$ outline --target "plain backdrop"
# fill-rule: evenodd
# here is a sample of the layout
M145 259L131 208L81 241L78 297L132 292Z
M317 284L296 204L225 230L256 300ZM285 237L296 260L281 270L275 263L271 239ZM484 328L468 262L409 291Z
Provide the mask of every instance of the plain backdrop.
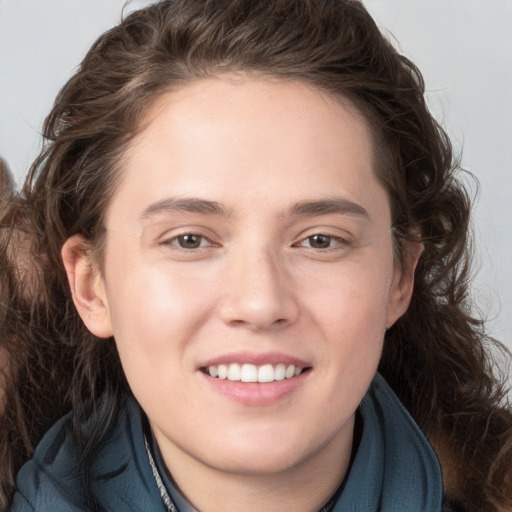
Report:
M365 0L365 4L392 42L422 70L425 77L429 106L450 135L457 151L462 151L462 164L478 178L480 190L475 209L474 225L477 243L477 265L479 269L474 288L481 314L488 318L490 331L512 349L512 22L512 0ZM5 157L19 184L40 147L40 127L59 89L76 68L88 48L100 33L119 21L125 0L0 0L0 156ZM126 8L127 12L150 1L133 1Z

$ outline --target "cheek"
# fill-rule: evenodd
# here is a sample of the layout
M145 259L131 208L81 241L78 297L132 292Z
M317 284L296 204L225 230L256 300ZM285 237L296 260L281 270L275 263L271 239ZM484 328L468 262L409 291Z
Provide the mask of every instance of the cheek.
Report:
M201 298L205 301L204 295L200 297L190 282L182 284L181 280L153 272L144 272L139 268L132 276L119 280L111 280L112 286L109 291L114 335L135 342L143 340L144 344L158 343L163 336L169 341L169 335L172 331L174 340L194 328L195 321L199 321L202 309L199 303Z
M328 349L325 356L336 362L330 367L333 373L330 378L337 379L344 377L344 385L360 382L362 375L371 376L376 368L381 355L386 326L387 314L393 276L393 262L391 256L385 264L377 258L368 258L331 273L328 279L324 281L322 286L310 287L308 308L314 323L323 331Z
M328 317L335 325L344 326L348 329L357 326L371 329L375 325L381 328L381 323L385 324L385 317L391 295L391 290L393 278L393 264L392 257L386 257L386 252L382 252L383 257L374 256L361 258L347 263L343 263L327 272L320 278L308 280L308 290L304 291L303 295L317 314L327 321Z
M195 333L212 303L211 290L204 286L204 280L176 267L171 270L164 260L148 262L140 252L112 243L106 258L106 288L114 336L124 365L138 360L139 364L161 364L162 354L181 350L188 341L194 338Z
M188 383L181 380L184 369L191 367L191 355L203 317L205 297L200 295L190 282L139 264L132 271L125 274L119 267L111 272L108 291L114 337L125 375L134 394L147 408L158 407L172 393L173 399L180 402L182 396L186 395Z
M377 290L364 289L359 285L355 287L345 287L335 295L333 294L331 302L317 311L318 322L322 325L326 333L326 337L329 341L331 357L340 361L340 365L347 367L348 371L356 377L359 370L368 366L373 367L380 357L385 332L386 320L386 306L385 295Z

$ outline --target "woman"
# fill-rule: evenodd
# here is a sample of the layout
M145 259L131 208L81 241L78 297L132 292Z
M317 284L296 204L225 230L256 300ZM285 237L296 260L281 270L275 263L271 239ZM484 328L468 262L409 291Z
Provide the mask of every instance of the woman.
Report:
M23 218L31 263L24 275L32 276L33 292L8 304L3 336L17 337L29 356L36 345L39 362L26 364L26 378L41 367L51 370L26 387L26 394L46 408L26 437L26 454L48 421L70 406L71 412L52 427L17 477L18 490L9 510L369 510L509 510L512 506L512 420L510 410L501 404L505 391L493 373L482 323L470 316L467 297L469 199L458 178L448 139L426 109L421 76L415 66L391 48L359 1L220 1L178 0L161 2L133 14L96 41L78 71L60 93L45 126L46 147L31 170L18 205L12 208L13 227ZM5 416L25 425L30 416L23 401L14 412L15 391L8 389ZM11 469L20 464L10 450L5 451ZM30 302L28 317L19 317L25 303Z

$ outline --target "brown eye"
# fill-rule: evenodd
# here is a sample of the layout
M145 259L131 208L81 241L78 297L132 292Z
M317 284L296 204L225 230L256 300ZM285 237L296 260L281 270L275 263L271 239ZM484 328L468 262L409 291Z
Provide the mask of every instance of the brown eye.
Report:
M196 249L202 246L204 240L203 236L189 233L191 234L186 234L176 237L176 242L179 247L185 249Z
M348 249L349 244L346 239L337 236L324 233L316 233L301 240L295 244L295 246L313 250L326 252L329 251L339 251Z
M309 243L309 246L315 249L325 249L331 247L332 240L331 236L321 234L317 234L309 237L307 239Z

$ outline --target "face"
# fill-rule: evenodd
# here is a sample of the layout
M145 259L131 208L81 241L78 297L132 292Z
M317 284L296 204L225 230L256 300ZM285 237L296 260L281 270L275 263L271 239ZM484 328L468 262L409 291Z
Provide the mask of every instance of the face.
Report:
M409 287L395 267L392 249L390 207L387 194L376 177L371 136L365 122L348 101L333 98L299 83L229 77L203 80L159 98L147 118L147 126L130 147L123 162L123 178L106 214L107 235L103 275L94 281L95 303L82 315L94 333L105 336L113 334L129 384L150 421L166 461L189 458L194 464L229 472L267 474L305 465L313 456L350 446L355 412L377 368L385 330L405 311L409 297Z

